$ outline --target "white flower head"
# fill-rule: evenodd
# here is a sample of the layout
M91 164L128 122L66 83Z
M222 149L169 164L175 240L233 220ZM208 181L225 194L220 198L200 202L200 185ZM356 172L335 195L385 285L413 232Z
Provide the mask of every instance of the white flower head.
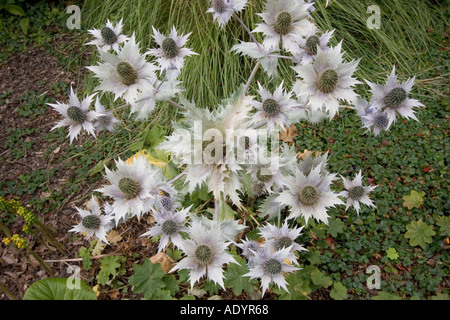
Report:
M146 61L145 55L140 54L139 44L137 43L133 34L116 56L115 55L99 49L100 56L104 62L96 66L89 66L88 69L94 72L96 77L100 80L100 85L95 89L97 90L114 93L116 99L121 97L129 103L135 102L138 92L143 90L148 84L156 82L156 73L157 67L151 63Z
M331 48L325 52L319 47L317 47L317 55L311 64L299 65L293 68L302 80L297 80L293 89L299 98L303 98L308 100L308 105L314 110L321 110L324 108L329 114L331 120L338 111L340 104L340 99L352 103L356 100L357 95L354 91L354 85L362 83L352 77L359 63L359 59L347 63L343 61L343 54L341 51L342 41L335 47Z
M374 190L377 186L362 186L362 175L360 170L356 177L352 180L347 179L341 176L346 190L339 194L347 199L346 210L351 206L353 206L359 216L360 203L364 204L370 207L376 207L372 201L368 196L370 192Z
M262 101L262 103L253 99L252 104L258 111L253 115L251 117L249 124L260 123L266 120L268 129L270 131L275 128L284 128L290 126L289 114L294 108L296 105L296 101L292 99L292 93L290 92L286 93L283 88L284 80L272 94L267 90L258 82L259 89L258 91Z
M113 112L109 111L107 111L103 105L102 105L97 97L95 101L95 111L100 114L99 115L96 119L94 123L94 128L98 131L108 130L109 132L113 132L115 127L120 122L115 116L114 118Z
M145 233L141 236L148 236L152 237L161 236L159 241L158 252L162 251L167 245L170 240L176 247L181 248L182 243L183 239L180 233L185 231L186 233L190 230L184 225L189 211L191 207L177 211L168 212L164 212L154 211L154 217L157 223Z
M113 209L116 225L122 220L127 220L130 216L135 216L139 219L142 214L149 211L148 201L151 196L150 191L155 183L155 180L159 180L160 170L148 163L144 157L138 156L130 165L120 159L116 160L117 171L111 171L105 166L106 178L111 184L97 190L107 196L114 198Z
M93 122L97 117L101 115L97 112L89 109L95 95L95 94L87 96L80 102L71 86L69 98L69 104L65 104L57 102L56 104L52 104L48 103L48 105L52 107L64 117L64 119L58 122L51 130L66 126L69 127L70 144L78 136L82 129L86 130L90 134L95 138L96 137Z
M106 237L107 232L112 228L110 223L113 218L112 216L102 214L100 207L97 201L93 195L90 203L90 211L82 209L76 207L76 208L81 218L81 222L68 231L71 232L77 232L85 234L88 239L94 237L95 237L107 244L108 244Z
M283 225L280 227L267 223L265 226L259 229L260 233L266 240L266 242L273 241L273 246L275 250L280 250L284 248L291 247L291 252L300 251L308 251L303 246L296 242L296 240L301 234L303 227L293 228L289 228L286 220ZM295 257L293 254L289 260L296 261Z
M197 281L204 276L224 288L223 264L237 263L231 255L225 251L229 244L221 239L223 238L216 236L221 233L219 226L208 229L198 222L193 222L189 230L190 239L186 239L182 241L181 246L182 251L187 255L174 266L170 272L183 269L190 270L191 289Z
M247 260L247 261L249 268L253 268L255 265L254 259L255 255L255 251L256 253L261 247L261 245L255 240L249 240L247 237L246 240L241 240L241 243L237 246L242 250L242 254Z
M424 105L417 100L408 98L414 84L415 77L411 78L404 82L399 84L395 72L395 65L384 86L370 82L366 80L371 89L373 95L371 102L372 107L376 109L385 111L389 119L388 128L395 121L398 114L406 118L411 118L417 121L413 108L418 107L424 107Z
M243 10L247 4L247 0L211 0L211 7L206 11L213 14L213 19L218 22L220 27L224 27L231 17L235 12L237 13Z
M334 30L325 33L321 35L319 34L320 30L312 23L307 29L305 33L304 37L300 38L299 41L300 48L298 54L294 55L294 58L302 64L307 64L311 63L316 56L318 51L318 47L324 52L328 51L328 44L334 32Z
M149 49L146 54L152 55L157 57L157 61L161 68L161 71L165 70L168 71L172 70L177 72L169 72L171 78L176 78L179 74L184 65L184 60L185 56L198 55L190 49L184 47L189 37L190 33L184 35L180 35L179 36L174 26L167 37L162 34L153 27L153 37L159 48L153 49Z
M308 9L312 4L301 3L296 0L268 0L266 4L265 13L258 13L262 18L264 22L257 25L257 28L252 32L261 32L265 35L264 42L270 47L278 47L281 40L282 48L292 53L299 53L299 41L309 27L312 23L309 19L309 14Z
M253 265L250 269L250 272L244 275L252 278L257 278L261 280L262 294L263 296L271 282L275 283L278 287L282 288L288 292L287 283L284 277L284 273L293 272L300 269L291 265L286 262L292 254L291 252L292 248L291 247L287 247L280 250L275 250L273 246L273 241L270 241L257 251L254 251Z
M130 38L122 34L122 27L123 29L122 19L114 26L108 19L105 26L100 29L94 29L87 31L92 34L95 38L94 40L87 43L89 45L95 45L106 51L111 50L111 49L117 52L120 50L120 45L126 42Z
M335 174L320 175L321 166L316 166L311 169L307 176L298 167L295 171L294 175L286 178L287 186L286 190L282 191L276 201L285 205L290 206L290 214L287 219L293 219L301 216L305 218L306 222L311 218L328 224L328 216L327 212L328 208L337 205L344 204L330 188L330 184L335 178Z

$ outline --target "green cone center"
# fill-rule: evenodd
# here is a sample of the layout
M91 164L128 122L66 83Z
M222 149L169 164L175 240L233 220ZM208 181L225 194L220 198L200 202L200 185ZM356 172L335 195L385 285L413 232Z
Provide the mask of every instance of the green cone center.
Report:
M280 274L282 270L282 266L281 262L273 258L271 258L264 263L264 270L267 274L272 276Z
M81 224L82 222L82 226L88 229L98 229L100 225L100 218L96 215L95 215L91 214L93 215L88 215L83 218Z
M101 30L101 35L103 39L106 44L110 45L116 42L117 41L117 37L114 31L110 28L105 26Z
M292 246L292 242L291 238L287 237L288 236L283 236L278 239L276 243L276 250L281 250L281 249L289 247L291 244Z
M386 107L392 109L396 109L400 107L402 103L406 100L408 96L406 92L403 88L398 87L393 89L385 96L384 101Z
M292 22L292 17L290 13L288 12L282 12L277 16L276 21L274 27L275 32L281 35L285 35L291 30Z
M337 73L336 71L332 69L328 69L323 72L320 76L317 84L318 88L321 92L329 94L335 90L337 86L339 78Z
M162 230L165 235L169 235L169 236L174 234L178 231L178 227L176 223L172 220L166 220L168 221L164 221L162 225Z
M116 67L116 71L121 82L125 85L131 85L136 83L137 79L137 71L127 62L122 61L118 63Z
M298 199L303 205L308 206L312 206L316 204L319 198L319 194L317 190L314 186L304 186L298 195Z
M86 117L86 116L84 112L80 107L74 106L70 106L67 110L67 114L68 118L76 123L81 124L85 121Z
M363 187L361 186L354 186L356 187L352 187L348 192L350 198L354 200L357 200L363 197L365 193L365 191Z
M162 45L161 47L163 51L165 56L168 58L173 58L177 56L179 52L179 49L174 39L168 37L163 40Z
M224 0L212 0L212 7L216 13L221 13L225 12L225 4Z
M269 117L277 115L280 111L280 106L277 101L271 98L267 98L263 103L263 107L262 105L263 110Z
M383 111L382 113L379 113L374 116L374 126L380 129L384 129L387 128L389 122L387 114L386 115Z
M134 180L130 178L122 178L119 182L118 186L124 197L128 200L135 198L140 194L141 188L140 184Z
M317 36L313 35L308 38L305 45L305 50L308 55L313 56L317 54L317 48L320 43L320 39Z
M197 246L197 247L195 251L195 257L198 263L202 265L206 265L210 264L213 260L214 256L213 257L213 253L210 247L202 244L202 245Z

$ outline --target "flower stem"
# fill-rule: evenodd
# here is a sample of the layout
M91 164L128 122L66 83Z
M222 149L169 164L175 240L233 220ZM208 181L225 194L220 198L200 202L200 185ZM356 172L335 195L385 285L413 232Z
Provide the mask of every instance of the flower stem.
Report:
M251 127L251 129L257 129L265 125L266 123L267 125L267 121L261 121L263 122L258 123Z
M186 174L184 173L186 172L182 172L179 174L171 180L168 182L171 184L173 184L177 181Z
M170 99L166 101L176 107L182 111L186 111L186 109L179 104L174 101Z
M214 217L214 221L218 221L219 217L218 218L219 210L219 202L216 198L214 203L215 203Z
M250 30L247 26L238 15L234 12L233 14L234 18L238 20L238 21L244 29L249 35L254 43L256 43L258 47L260 47L260 43L258 42Z
M246 94L250 86L252 81L256 74L260 66L260 62L257 62L254 67L252 72L245 86L244 90L243 95L247 95Z

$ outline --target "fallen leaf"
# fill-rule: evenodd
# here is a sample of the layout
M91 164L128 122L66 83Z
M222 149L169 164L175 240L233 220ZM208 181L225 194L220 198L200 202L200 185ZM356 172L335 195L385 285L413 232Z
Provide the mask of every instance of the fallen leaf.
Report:
M423 204L424 200L424 198L423 198L425 194L424 192L418 192L414 190L412 190L410 194L411 195L407 195L403 196L403 200L404 200L403 206L407 207L410 211L413 208L418 208Z
M311 157L316 157L321 155L321 152L319 151L310 151L306 149L303 150L305 151L297 153L297 157L302 160L306 158L309 153L310 158Z
M173 268L176 263L172 258L165 253L164 252L160 252L150 258L150 260L153 264L160 263L161 267L162 270L167 274Z
M298 135L298 131L295 125L293 124L289 125L291 126L285 128L280 134L280 139L284 142L292 143L294 142L294 138Z
M122 240L122 236L116 230L112 230L106 237L106 238L110 244L115 245Z

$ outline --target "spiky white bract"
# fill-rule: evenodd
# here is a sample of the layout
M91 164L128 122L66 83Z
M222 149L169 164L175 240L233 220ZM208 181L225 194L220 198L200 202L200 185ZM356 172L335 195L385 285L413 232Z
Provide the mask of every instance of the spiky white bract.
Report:
M220 228L218 225L209 229L205 228L204 225L198 222L193 222L189 229L189 233L190 239L184 239L181 244L181 250L187 255L173 267L170 272L185 269L189 269L191 288L204 276L224 288L223 264L237 263L231 255L225 251L230 243L222 240L222 238L217 236L220 232Z
M257 60L261 65L263 69L269 76L273 78L277 77L278 73L277 66L278 68L278 57L275 55L279 53L279 47L275 46L269 47L269 44L265 43L245 42L241 42L235 45L230 50L250 57Z
M192 221L198 223L202 224L205 229L209 230L213 228L218 228L220 232L217 236L223 239L221 240L227 241L236 239L237 235L243 231L246 227L245 225L241 224L236 220L230 219L232 220L222 220L220 216L218 220L212 220L202 215L198 216L193 214L190 217Z
M65 118L55 125L51 130L66 126L69 127L70 144L79 135L82 129L86 130L90 134L95 138L96 137L93 122L101 115L97 112L89 109L95 95L95 93L87 96L80 102L71 86L69 97L69 104L65 104L57 102L54 104L47 103Z
M157 57L157 62L160 66L161 72L166 69L166 75L170 74L170 78L176 78L179 74L184 65L184 57L198 54L188 48L184 47L191 33L178 35L177 31L174 26L167 37L165 36L153 27L153 38L159 47L155 48L149 49L146 54Z
M107 244L109 243L106 238L107 232L112 228L110 223L114 218L110 215L106 215L102 214L99 204L93 195L90 202L90 210L86 210L76 207L77 210L81 218L81 221L71 229L70 228L69 232L76 232L80 233L85 234L88 239L95 237Z
M249 268L253 268L255 265L254 259L255 253L256 252L261 248L261 245L255 240L249 240L247 237L245 240L241 240L241 243L237 244L237 245L242 251L242 255L247 259L247 263Z
M283 87L284 82L283 80L273 93L272 93L267 90L258 82L259 91L258 92L262 101L253 100L252 104L257 110L255 114L252 114L248 124L258 124L266 120L269 132L270 131L275 128L284 128L290 126L289 113L293 110L296 105L296 101L292 99L292 92L286 92Z
M382 85L376 84L366 80L367 84L370 86L371 90L370 90L373 95L371 101L372 108L386 112L389 120L388 128L392 123L396 121L397 114L408 119L410 118L419 121L415 115L413 108L420 107L425 107L422 103L415 99L408 98L414 84L415 77L411 78L404 82L399 84L396 74L396 69L394 65L393 69L384 86Z
M182 235L179 233L183 232L187 233L189 230L185 225L186 219L189 211L191 207L171 212L164 212L154 211L155 225L146 232L141 236L145 236L154 237L161 236L158 247L158 252L162 251L169 244L169 240L174 245L179 248L181 248L183 240Z
M109 130L107 131L113 132L115 127L120 121L115 117L114 116L112 111L110 111L106 110L104 106L102 105L97 97L95 101L95 111L100 114L99 115L94 123L94 126L97 131Z
M362 181L362 174L361 169L353 180L347 179L341 176L346 190L341 192L340 195L346 198L347 203L346 204L346 212L349 207L353 206L359 216L360 207L360 203L364 204L370 207L375 207L374 203L369 197L369 193L373 191L377 186L363 186Z
M146 61L145 55L140 54L139 43L136 42L134 33L117 55L99 49L100 57L104 61L97 66L86 67L95 73L95 77L99 79L100 83L95 89L99 91L110 92L114 94L116 100L121 96L126 102L131 103L135 101L139 92L145 89L149 83L154 83L157 78L155 72L158 68L153 64Z
M334 30L324 33L320 36L320 30L312 23L307 29L303 37L299 39L299 46L300 46L298 54L294 55L295 60L299 61L302 64L307 64L311 63L317 54L317 47L320 47L321 51L324 52L328 51L328 44L334 32Z
M312 63L304 65L298 65L293 68L301 79L296 81L294 85L293 90L299 98L308 99L308 104L312 110L323 110L323 108L328 112L330 120L337 114L340 106L340 101L347 101L352 104L358 96L354 91L354 85L362 83L352 76L359 64L359 60L353 60L347 63L343 61L343 52L341 52L342 40L338 45L324 52L319 46L317 55Z
M247 0L211 0L211 7L206 11L209 13L213 13L213 20L218 22L220 27L224 27L227 23L234 13L238 13L244 9L247 3Z
M253 263L253 267L250 268L250 272L244 275L250 277L251 279L256 278L261 279L262 295L266 292L271 282L275 283L278 287L283 288L285 291L290 292L287 288L287 283L283 275L301 269L285 262L292 256L291 246L278 250L274 250L273 241L270 241L257 251L254 251Z
M303 216L307 222L311 218L328 224L328 208L333 207L337 205L344 204L338 197L338 195L331 190L330 186L336 175L334 174L320 175L321 166L316 166L310 170L309 174L305 175L301 169L297 168L293 176L286 177L287 189L282 191L275 201L290 207L290 213L287 218L288 220Z
M276 250L279 250L287 247L291 247L291 252L300 251L309 251L303 247L303 246L296 242L296 240L301 234L301 232L304 227L298 227L289 228L287 221L280 227L278 227L269 223L259 229L259 233L266 239L266 242L273 241L273 245ZM291 255L290 261L296 261L295 255Z
M114 26L108 19L105 26L101 29L92 29L87 31L92 34L96 38L86 44L89 45L95 45L106 51L111 50L111 49L117 52L122 48L119 46L129 40L128 36L122 34L122 27L123 29L122 19Z
M264 22L257 25L253 32L262 32L264 35L264 43L269 47L278 47L280 42L282 48L294 54L299 52L299 42L301 38L312 23L309 19L309 14L308 9L312 4L301 3L295 0L268 0L266 4L265 11L266 12L257 14L262 17Z
M151 200L151 191L160 178L160 169L149 164L144 157L139 156L130 164L120 159L116 160L116 170L112 171L105 166L106 179L109 181L110 185L104 187L96 190L114 199L113 209L116 225L120 222L125 221L129 218L135 216L139 219L141 215L149 211L149 200Z
M363 124L363 128L366 128L369 133L371 130L376 137L380 132L385 131L389 131L390 127L390 123L388 114L384 111L379 109L373 108L370 103L362 99L358 99L355 105L357 112L360 117Z

